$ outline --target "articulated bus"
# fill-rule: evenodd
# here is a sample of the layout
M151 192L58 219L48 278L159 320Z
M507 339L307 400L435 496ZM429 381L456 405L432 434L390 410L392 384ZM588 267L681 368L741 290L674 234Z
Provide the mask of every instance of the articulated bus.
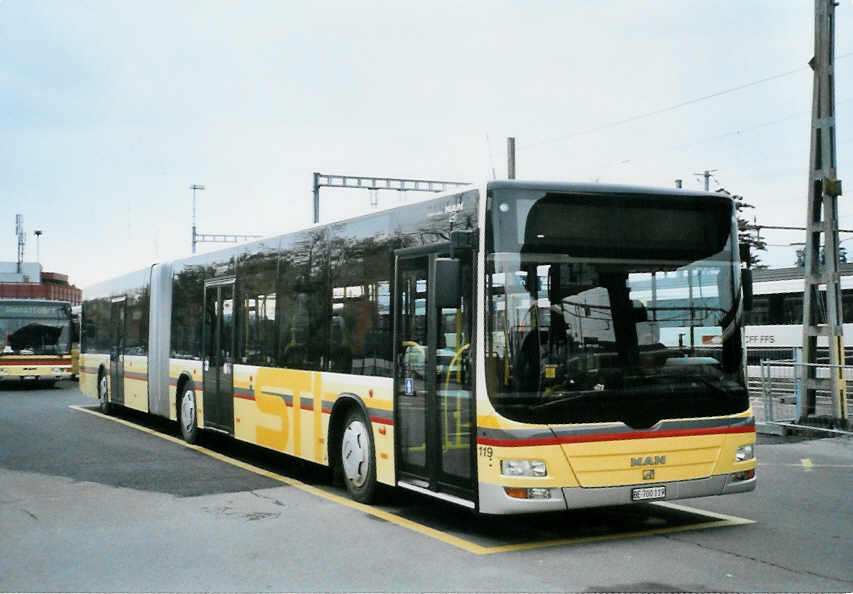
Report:
M67 302L33 299L0 299L0 385L14 381L37 381L42 384L52 385L56 381L68 378L71 374L71 305Z
M84 290L80 388L107 412L116 404L177 421L185 439L193 443L202 431L213 431L331 468L356 501L371 502L380 484L410 490L490 514L522 513L735 493L755 489L755 424L744 381L743 294L733 202L722 195L593 184L538 183L496 180L425 201L193 257L158 264ZM677 306L655 306L656 282L682 277L696 280L684 284ZM709 357L666 329L678 326L693 336L714 330L720 347Z

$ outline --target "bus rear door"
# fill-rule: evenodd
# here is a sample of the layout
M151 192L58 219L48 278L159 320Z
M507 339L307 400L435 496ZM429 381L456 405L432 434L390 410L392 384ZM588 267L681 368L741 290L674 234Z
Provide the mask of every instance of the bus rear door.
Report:
M124 357L125 343L126 296L112 298L111 304L110 327L110 402L120 405L124 405Z
M207 283L205 287L203 338L204 343L203 358L203 398L204 426L213 428L233 434L234 423L233 404L234 279L221 280L217 279Z

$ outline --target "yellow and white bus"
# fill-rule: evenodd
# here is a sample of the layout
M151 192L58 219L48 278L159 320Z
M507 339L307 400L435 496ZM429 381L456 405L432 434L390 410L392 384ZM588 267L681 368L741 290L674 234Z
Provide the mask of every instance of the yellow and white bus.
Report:
M493 181L410 205L154 266L84 290L80 386L107 411L117 404L177 421L186 440L194 442L201 431L213 431L333 468L355 500L371 502L379 484L415 491L490 514L521 513L744 492L755 488L755 424L744 382L743 293L733 201L721 195L609 185ZM692 348L704 334L714 334L719 346L713 357ZM656 285L667 286L667 306L656 306Z
M0 387L5 383L25 381L38 382L44 385L51 385L56 381L69 378L71 374L71 304L66 302L37 299L5 299L0 299Z

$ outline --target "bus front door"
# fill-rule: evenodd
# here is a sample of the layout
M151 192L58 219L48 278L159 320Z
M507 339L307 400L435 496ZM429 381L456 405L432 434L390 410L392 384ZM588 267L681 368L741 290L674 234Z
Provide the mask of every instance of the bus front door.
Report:
M204 426L213 428L233 434L234 421L233 414L233 354L234 322L234 285L232 281L228 283L205 286L204 322L203 335L204 346L203 367L203 412Z
M462 270L463 286L468 286L455 308L435 308L435 289L433 281L436 257L444 255L436 251L401 250L396 257L395 308L395 423L397 468L400 486L434 494L473 505L475 477L473 434L474 420L473 377L471 359L472 318L471 264L463 262Z
M124 362L125 338L126 296L112 298L110 321L110 402L120 405L124 405Z

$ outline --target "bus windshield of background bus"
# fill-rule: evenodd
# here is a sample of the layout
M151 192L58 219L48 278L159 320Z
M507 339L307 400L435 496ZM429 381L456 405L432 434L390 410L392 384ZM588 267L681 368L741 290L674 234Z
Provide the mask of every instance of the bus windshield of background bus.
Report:
M68 305L12 303L0 303L0 355L30 355L65 354L69 352L70 328L70 310Z
M498 412L516 421L537 423L622 422L636 428L650 427L662 419L733 414L749 406L742 370L742 348L738 312L739 276L732 248L735 237L731 204L729 200L659 197L526 195L518 191L503 196L496 191L492 201L490 244L498 248L487 255L486 286L487 315L486 370L489 395Z

